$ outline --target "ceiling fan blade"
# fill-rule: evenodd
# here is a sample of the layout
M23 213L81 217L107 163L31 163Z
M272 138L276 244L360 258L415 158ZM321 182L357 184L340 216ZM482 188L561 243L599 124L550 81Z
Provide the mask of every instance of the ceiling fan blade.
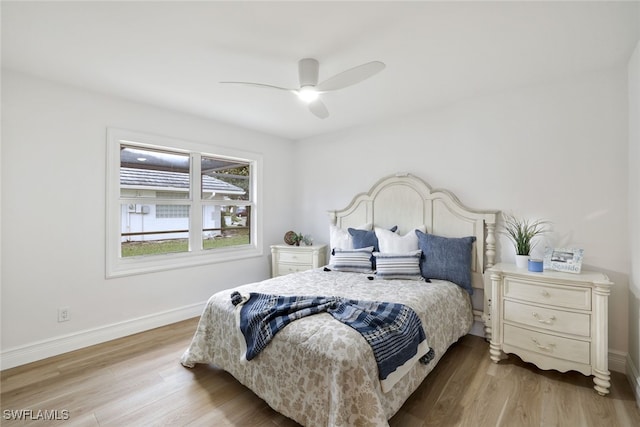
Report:
M317 60L312 58L304 58L298 61L298 66L300 87L311 86L315 86L318 82L318 76L319 64Z
M309 110L316 116L322 119L328 118L329 114L328 110L323 102L319 99L318 99L310 103L309 104Z
M263 88L268 88L281 90L290 91L294 91L294 89L291 89L277 86L259 83L246 82L228 81L222 81L218 83L225 84L233 84L251 86Z
M316 86L316 89L323 92L337 90L356 84L374 75L381 71L385 68L385 64L378 61L373 61L350 69L340 73L322 82Z

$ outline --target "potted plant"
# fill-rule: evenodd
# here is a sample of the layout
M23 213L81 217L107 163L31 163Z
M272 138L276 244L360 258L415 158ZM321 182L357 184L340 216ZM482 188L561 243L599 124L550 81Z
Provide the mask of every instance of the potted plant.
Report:
M548 222L543 220L532 220L522 219L510 214L503 214L504 228L503 232L514 245L516 252L516 265L520 268L526 268L531 251L535 245L534 238L548 232L547 228Z
M301 233L296 233L293 239L294 241L295 246L300 246L300 244L303 240L303 234Z

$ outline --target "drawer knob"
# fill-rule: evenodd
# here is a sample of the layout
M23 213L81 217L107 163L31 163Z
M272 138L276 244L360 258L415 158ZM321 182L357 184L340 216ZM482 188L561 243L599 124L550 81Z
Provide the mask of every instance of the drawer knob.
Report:
M557 318L553 315L547 319L543 319L538 313L534 312L532 312L533 317L540 323L548 324L552 324L556 319Z
M548 291L544 290L541 291L542 296L546 297L550 297L550 293Z
M541 344L535 338L531 338L531 339L536 346L541 350L546 351L552 351L554 346L556 345L552 343L546 346Z

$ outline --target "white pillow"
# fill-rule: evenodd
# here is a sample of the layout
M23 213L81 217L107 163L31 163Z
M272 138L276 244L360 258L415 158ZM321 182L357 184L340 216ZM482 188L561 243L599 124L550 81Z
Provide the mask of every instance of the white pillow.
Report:
M338 248L342 249L347 250L353 249L353 242L352 237L347 230L342 229L330 223L329 229L330 233L330 250L332 253L334 249ZM365 230L372 230L372 223L368 223L355 228Z
M408 253L419 249L418 244L418 238L415 232L416 229L425 232L427 227L422 226L412 230L403 236L385 229L377 227L374 229L378 240L378 248L380 253L392 253L397 254Z

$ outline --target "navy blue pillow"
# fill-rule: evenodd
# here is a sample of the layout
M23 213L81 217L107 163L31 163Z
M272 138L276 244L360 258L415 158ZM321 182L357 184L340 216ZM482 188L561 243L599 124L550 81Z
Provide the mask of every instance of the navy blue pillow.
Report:
M450 281L458 285L467 291L470 295L474 294L471 282L471 257L473 244L476 240L475 236L459 238L448 238L424 233L419 230L416 230L419 246L423 254L421 262L421 274L426 279L438 279Z
M352 237L353 244L353 248L356 249L364 248L373 246L374 248L373 252L379 252L378 241L377 237L374 230L364 230L352 228L348 228L348 232ZM372 267L375 271L375 258L373 255L371 258L372 263ZM399 227L395 226L389 229L394 233Z

